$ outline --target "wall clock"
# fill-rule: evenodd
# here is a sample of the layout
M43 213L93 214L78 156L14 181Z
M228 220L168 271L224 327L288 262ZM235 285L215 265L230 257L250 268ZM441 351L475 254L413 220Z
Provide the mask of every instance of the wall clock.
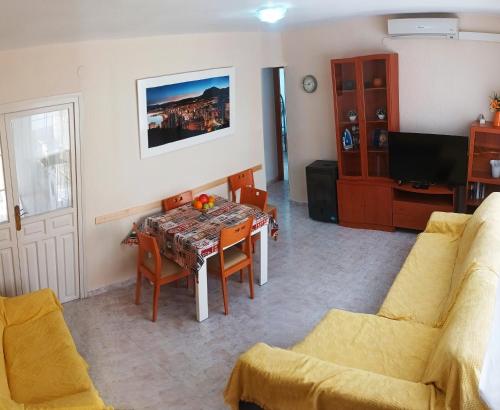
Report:
M302 85L304 90L308 93L313 93L317 88L317 82L316 78L312 75L306 75L303 79Z

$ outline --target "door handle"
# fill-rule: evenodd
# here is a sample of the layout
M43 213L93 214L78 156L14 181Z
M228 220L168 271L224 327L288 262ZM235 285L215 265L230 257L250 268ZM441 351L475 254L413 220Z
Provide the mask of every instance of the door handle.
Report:
M15 216L15 220L16 230L19 231L21 230L21 217L19 204L14 207Z

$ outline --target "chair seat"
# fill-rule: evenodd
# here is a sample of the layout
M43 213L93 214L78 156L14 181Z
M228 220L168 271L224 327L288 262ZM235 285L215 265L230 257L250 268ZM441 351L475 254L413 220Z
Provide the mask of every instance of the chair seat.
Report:
M183 268L175 262L162 256L162 269L160 274L161 278L163 278L181 273L183 270ZM154 258L150 256L149 258L145 258L144 263L147 269L154 273L155 269Z
M234 246L225 250L224 251L224 271L243 261L247 259L247 257L245 253L236 247ZM220 256L216 255L208 260L208 265L209 263L208 270L220 270L220 264L219 257Z

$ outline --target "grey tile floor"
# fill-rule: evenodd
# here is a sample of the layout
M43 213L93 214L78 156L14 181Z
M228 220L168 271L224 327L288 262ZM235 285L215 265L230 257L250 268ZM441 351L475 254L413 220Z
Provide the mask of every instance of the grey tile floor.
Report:
M332 224L316 222L308 218L307 206L289 201L287 186L279 182L269 188L271 202L279 207L280 236L278 241L269 241L269 281L264 287L255 286L255 300L248 299L248 283L240 284L236 278L229 284L230 316L224 316L220 285L217 279L209 277L209 319L199 324L195 319L195 303L190 291L182 288L164 287L160 297L159 320L155 323L150 322L152 293L149 284L144 286L142 306L133 304L133 286L128 286L86 299L65 304L65 316L79 350L90 366L90 373L103 398L118 410L139 409L225 409L222 393L231 370L238 356L254 344L261 341L280 347L287 347L301 340L329 309L336 308L375 314L416 238L414 234L406 232L389 233L345 228Z

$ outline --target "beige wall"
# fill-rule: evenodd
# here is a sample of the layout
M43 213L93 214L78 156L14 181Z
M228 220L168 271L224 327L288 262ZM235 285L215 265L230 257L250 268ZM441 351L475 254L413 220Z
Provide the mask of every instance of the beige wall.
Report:
M400 107L401 129L407 131L437 132L467 135L469 125L482 111L488 118L488 97L494 89L500 90L498 71L500 64L500 43L494 43L425 39L386 39L386 17L368 17L283 32L283 48L286 64L290 183L292 200L306 201L305 166L316 159L336 159L336 154L330 70L329 59L388 51L399 53L400 91ZM474 15L462 15L460 19L460 29L471 31L500 31L500 18ZM306 94L301 87L301 78L307 74L315 74L319 83L318 90L313 94Z
M260 77L262 67L282 64L280 34L242 33L224 33L157 37L107 41L98 41L14 50L0 53L0 104L80 91L83 97L82 133L84 238L87 288L91 290L130 278L134 274L135 255L134 250L120 246L120 241L128 231L133 218L96 226L93 219L97 216L125 208L146 203L211 181L254 165L264 163ZM236 69L236 131L234 135L208 143L143 160L139 159L139 150L136 95L136 80L140 78L233 65ZM258 185L265 186L265 174L261 171L257 176ZM220 187L219 193L225 193L225 187Z

